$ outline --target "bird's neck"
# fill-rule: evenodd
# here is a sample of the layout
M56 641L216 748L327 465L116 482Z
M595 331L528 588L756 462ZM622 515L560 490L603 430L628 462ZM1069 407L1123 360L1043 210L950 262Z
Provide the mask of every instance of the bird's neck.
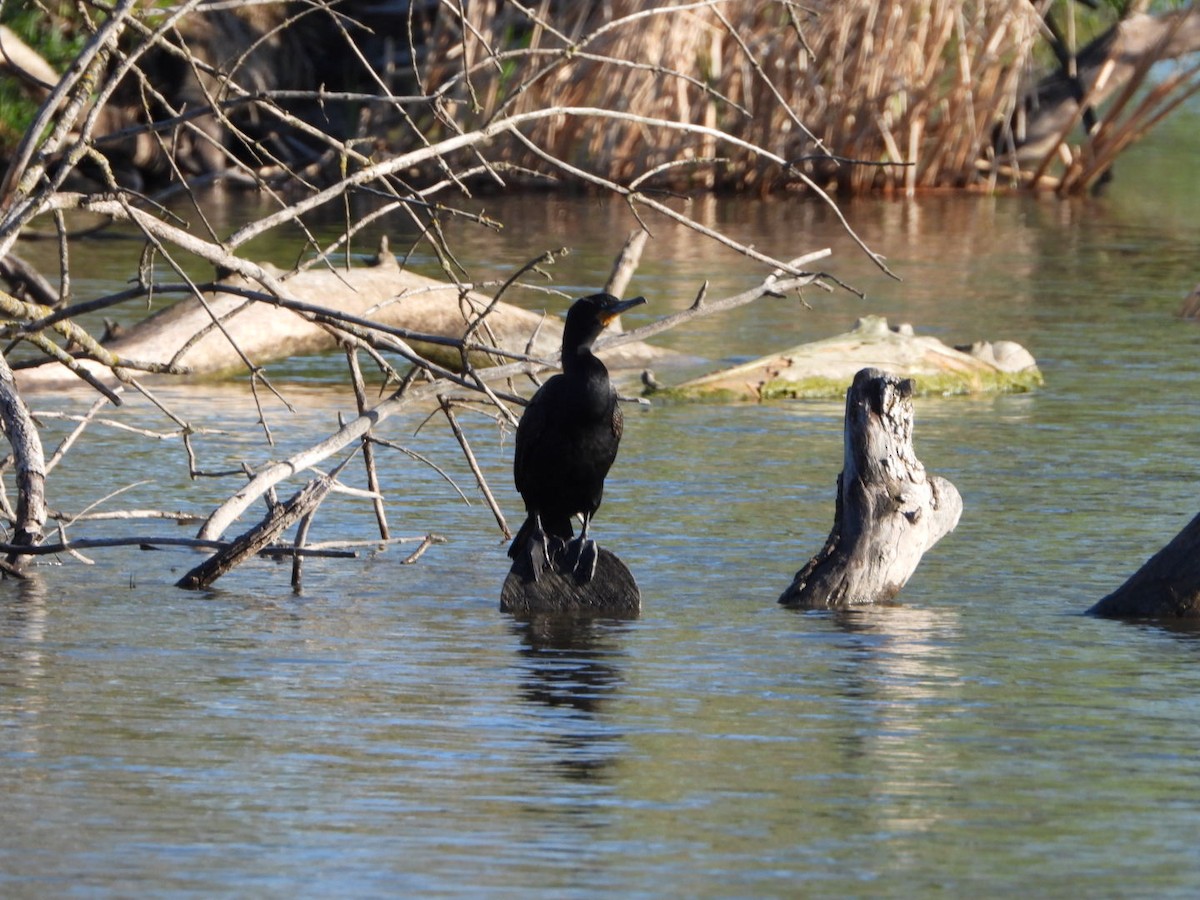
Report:
M606 377L608 372L604 365L592 351L592 346L588 344L577 348L572 352L564 353L561 362L563 372L571 376L595 377L595 373L600 373Z
M584 394L587 398L587 407L602 411L610 404L613 391L607 369L601 360L592 353L590 346L584 346L570 354L564 355L562 362L563 373L569 380L578 382L585 386Z

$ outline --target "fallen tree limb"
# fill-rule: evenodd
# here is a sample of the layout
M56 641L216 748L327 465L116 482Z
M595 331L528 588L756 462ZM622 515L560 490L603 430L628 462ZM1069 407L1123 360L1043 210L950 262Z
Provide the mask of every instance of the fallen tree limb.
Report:
M13 549L8 552L6 564L18 572L27 560L26 548L40 542L47 515L45 493L46 465L41 441L35 424L17 390L12 371L5 359L0 354L0 424L12 448L15 464L18 501L14 524Z
M482 311L490 301L480 293L404 270L390 254L381 254L374 265L334 271L327 269L304 271L290 276L269 264L258 267L278 285L279 297L251 289L246 278L239 276L223 291L205 292L203 304L193 297L182 300L128 329L103 347L98 361L79 359L18 370L16 377L22 391L51 390L75 384L78 376L63 366L68 363L98 379L111 378L110 367L132 358L168 367L177 375L212 378L246 371L246 357L256 366L333 349L339 339L326 325L359 334L370 328L401 341L422 359L456 369L462 361L459 348L470 324L460 304ZM552 356L561 343L562 321L501 302L487 319L495 347L480 343L472 349L471 358L483 361L494 347L512 355ZM607 361L613 367L645 366L674 356L671 352L640 343L608 354ZM27 306L9 313L16 318L37 319L37 311Z
M865 316L849 332L784 350L663 389L655 389L652 395L672 400L750 400L801 399L842 396L859 370L870 365L911 381L914 393L940 395L1030 390L1042 384L1042 376L1031 354L1013 341L982 342L954 348L932 336L915 334L910 324L892 328L883 317Z
M641 256L650 233L643 228L631 232L614 262L612 270L603 288L604 292L619 297L624 296L627 287L640 262ZM619 319L608 326L611 330L618 324Z
M224 550L233 545L231 541L205 540L194 538L151 536L130 536L115 538L80 538L41 544L29 547L8 543L0 543L0 553L20 552L32 556L43 556L89 549L134 546L147 550L153 550L163 547L178 547L188 549L207 549ZM290 544L269 544L256 552L262 556L304 556L342 558L357 558L358 554L355 550L337 549L320 546L296 547Z
M627 342L644 340L699 318L726 311L748 304L764 296L777 296L815 284L821 285L822 273L802 271L810 263L829 257L832 253L831 249L825 248L805 254L787 263L788 271L800 271L785 278L783 270L777 270L766 277L764 281L754 287L735 295L714 301L706 301L707 281L690 308L660 318L652 322L598 343L600 349L619 346Z
M328 493L333 483L333 476L320 476L284 503L273 506L267 516L261 523L232 542L230 546L191 570L176 583L179 588L198 589L209 586L218 578L229 571L273 542L280 533L314 511Z
M834 608L885 601L895 597L911 577L925 552L957 525L963 504L957 489L944 478L927 475L912 446L913 408L911 382L874 369L862 369L847 393L844 432L844 469L839 476L834 525L823 549L795 575L793 583L778 600L783 605L800 608Z

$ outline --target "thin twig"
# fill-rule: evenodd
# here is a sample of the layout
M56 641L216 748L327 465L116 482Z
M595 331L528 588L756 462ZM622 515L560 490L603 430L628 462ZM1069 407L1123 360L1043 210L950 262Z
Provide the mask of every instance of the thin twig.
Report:
M432 545L446 542L446 538L432 533L425 536L420 545L407 557L401 561L401 565L410 565L418 561L420 558Z
M450 403L445 396L439 396L439 403L455 437L458 441L468 464L477 481L478 486L494 516L506 541L511 538L512 534L500 509L481 470L468 441L454 414Z
M369 489L377 495L374 501L374 508L381 538L386 541L390 535L374 455L374 447L368 431L361 440L361 448ZM363 415L368 407L364 380L355 349L347 348L346 353L351 376L351 381L355 396L358 414Z

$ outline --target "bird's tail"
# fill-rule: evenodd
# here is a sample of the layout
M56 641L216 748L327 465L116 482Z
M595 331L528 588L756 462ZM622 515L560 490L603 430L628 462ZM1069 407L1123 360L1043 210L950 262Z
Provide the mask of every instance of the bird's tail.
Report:
M535 518L531 515L526 518L513 539L508 549L507 554L510 558L515 560L521 558L523 549L527 546L532 532L535 526Z

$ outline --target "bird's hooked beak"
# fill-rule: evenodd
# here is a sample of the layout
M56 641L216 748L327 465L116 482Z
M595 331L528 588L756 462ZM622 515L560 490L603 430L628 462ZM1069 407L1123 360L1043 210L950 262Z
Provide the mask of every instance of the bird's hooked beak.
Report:
M639 296L626 300L617 302L606 308L600 317L601 324L606 326L615 319L623 312L636 306L646 303L646 298Z

